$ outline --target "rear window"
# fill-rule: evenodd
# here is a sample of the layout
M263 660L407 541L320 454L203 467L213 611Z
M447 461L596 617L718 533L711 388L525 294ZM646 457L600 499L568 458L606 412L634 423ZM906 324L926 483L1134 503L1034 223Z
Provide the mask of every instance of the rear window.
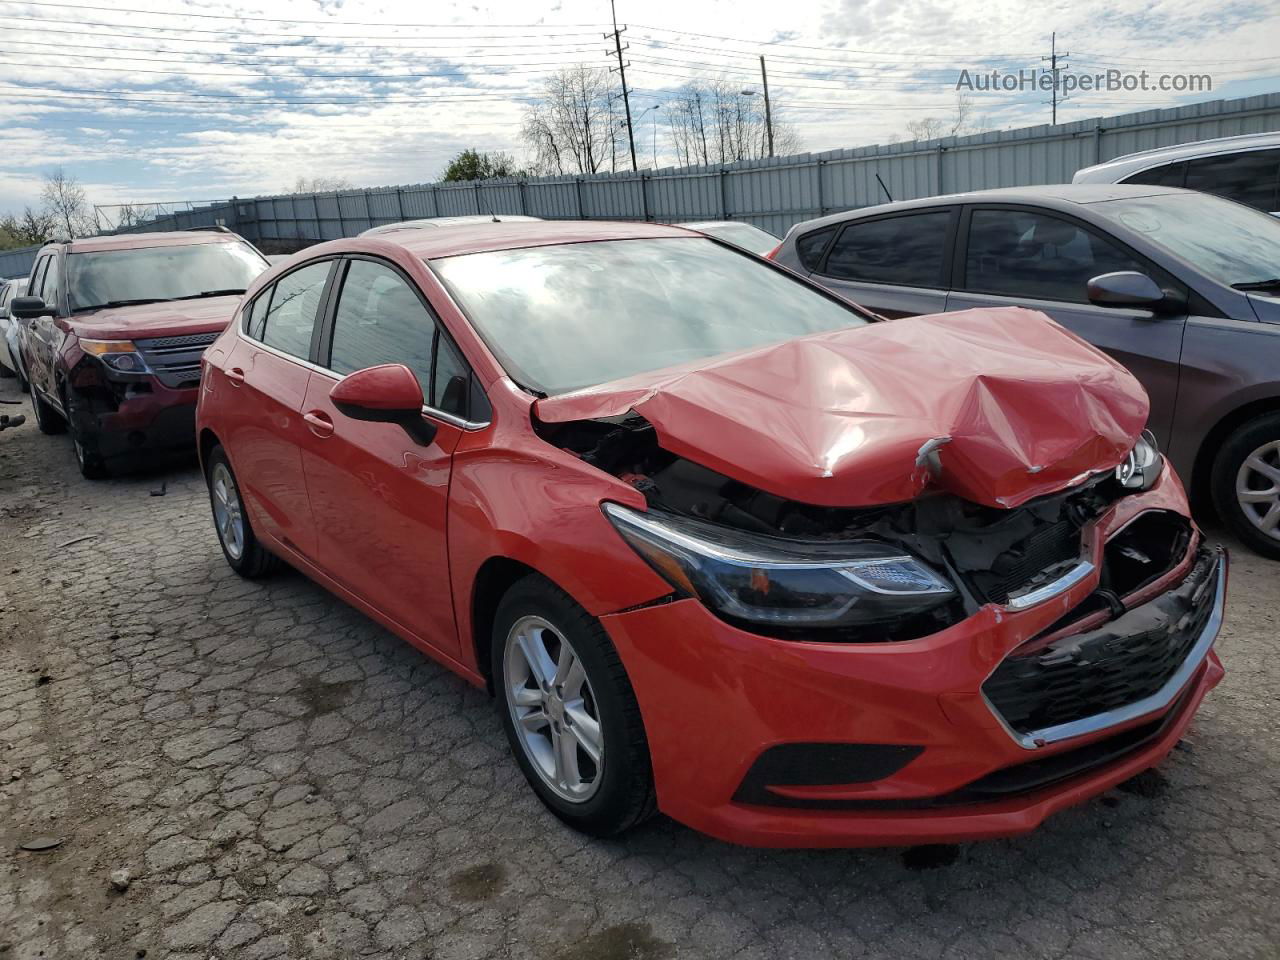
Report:
M133 303L187 299L243 293L253 279L268 267L265 259L247 243L237 241L163 246L79 253L72 252L67 258L68 296L72 311Z
M822 271L825 276L852 281L936 288L943 287L944 249L951 215L948 210L866 221L856 221L846 226L828 254Z

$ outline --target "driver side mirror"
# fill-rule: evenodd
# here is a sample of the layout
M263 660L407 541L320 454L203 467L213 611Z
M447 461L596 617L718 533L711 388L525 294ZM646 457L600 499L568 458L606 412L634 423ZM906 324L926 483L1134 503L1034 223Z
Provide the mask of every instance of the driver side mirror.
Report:
M14 298L10 303L9 312L11 317L19 319L33 319L48 314L50 310L40 296L23 296Z
M331 389L329 396L334 405L343 415L358 421L399 424L418 445L427 446L433 441L438 428L423 417L424 398L421 386L413 373L404 364L385 364L364 369L349 375Z
M1089 302L1097 306L1112 307L1144 308L1163 313L1174 312L1181 306L1148 275L1134 271L1118 271L1097 276L1088 281L1087 294Z

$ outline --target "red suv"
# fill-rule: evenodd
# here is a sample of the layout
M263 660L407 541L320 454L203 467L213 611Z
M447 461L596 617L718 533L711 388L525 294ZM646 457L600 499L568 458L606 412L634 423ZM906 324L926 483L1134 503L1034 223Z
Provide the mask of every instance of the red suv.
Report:
M251 244L223 228L209 231L139 234L88 238L46 244L34 261L27 294L10 303L11 321L21 324L19 339L38 427L46 434L70 430L81 474L94 479L106 475L112 466L160 451L193 447L193 421L202 351L226 326L248 284L269 265Z
M793 274L712 238L660 225L550 222L414 231L328 243L268 272L251 287L236 321L205 353L197 425L214 520L228 564L244 576L261 576L283 559L469 680L492 690L517 762L544 803L567 823L598 836L619 832L657 810L727 841L788 847L930 842L1014 835L1162 760L1223 672L1211 648L1222 620L1227 563L1190 522L1184 490L1146 432L1147 398L1130 373L1044 316L1014 308L882 322Z

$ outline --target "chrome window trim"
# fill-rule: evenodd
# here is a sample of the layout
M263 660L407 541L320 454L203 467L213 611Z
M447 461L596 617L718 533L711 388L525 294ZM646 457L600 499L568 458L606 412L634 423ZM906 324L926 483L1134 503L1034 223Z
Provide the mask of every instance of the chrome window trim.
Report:
M992 714L1012 739L1025 749L1030 751L1077 737L1102 731L1169 707L1205 660L1222 626L1224 616L1226 581L1223 558L1219 555L1212 575L1216 578L1215 596L1213 610L1199 638L1179 668L1160 690L1134 703L1070 722L1021 734L1011 727L983 692L983 699Z
M336 382L345 379L345 375L340 375L333 371L268 345L250 336L238 327L235 334L254 346L274 355L302 366L313 372L324 375ZM425 404L422 408L423 414L443 421L464 430L472 432L484 429L491 425L491 421L469 421Z

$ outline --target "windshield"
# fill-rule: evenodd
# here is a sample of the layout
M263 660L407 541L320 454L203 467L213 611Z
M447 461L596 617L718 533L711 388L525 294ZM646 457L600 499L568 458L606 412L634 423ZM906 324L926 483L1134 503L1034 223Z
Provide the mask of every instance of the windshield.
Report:
M537 247L464 255L432 262L480 334L514 378L533 389L550 395L687 362L810 334L868 323L864 315L776 269L704 238L622 240Z
M778 238L761 229L748 224L729 223L699 226L695 225L691 228L718 238L741 248L760 255L767 254L779 244Z
M267 263L257 251L244 242L217 242L80 253L72 253L68 258L69 301L72 311L130 302L183 299L243 292L256 276L267 268Z
M1280 221L1269 215L1221 198L1199 193L1185 193L1115 200L1094 204L1093 209L1153 241L1226 285L1250 284L1280 278Z

